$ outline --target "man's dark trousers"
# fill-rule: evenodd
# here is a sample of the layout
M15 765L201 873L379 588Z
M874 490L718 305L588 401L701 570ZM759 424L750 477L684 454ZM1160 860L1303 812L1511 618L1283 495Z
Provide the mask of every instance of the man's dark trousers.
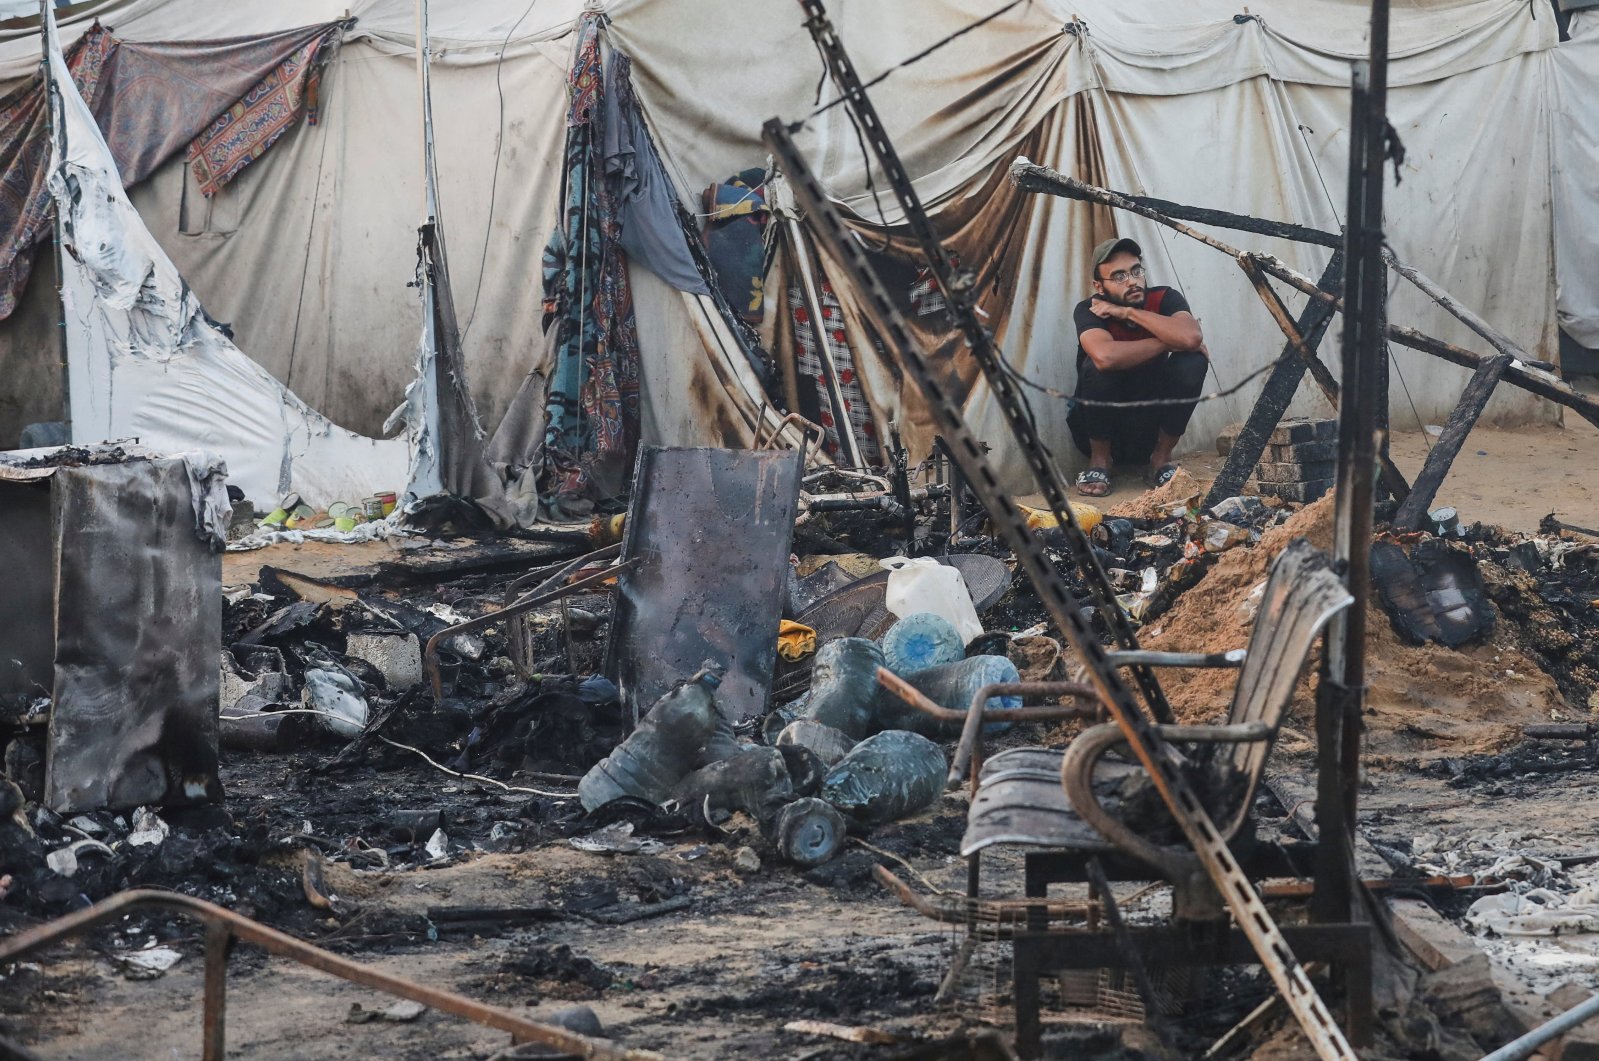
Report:
M1159 432L1180 438L1185 431L1202 390L1209 361L1200 351L1167 353L1132 369L1101 371L1086 357L1080 362L1076 398L1099 402L1121 402L1160 399L1189 399L1180 404L1126 408L1108 408L1075 404L1067 420L1075 445L1084 455L1089 453L1089 439L1110 439L1115 462L1123 464L1147 463Z

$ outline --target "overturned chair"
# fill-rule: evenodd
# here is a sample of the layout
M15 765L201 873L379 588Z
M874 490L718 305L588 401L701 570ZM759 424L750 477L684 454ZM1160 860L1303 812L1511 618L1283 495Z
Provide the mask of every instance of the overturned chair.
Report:
M1040 1046L1040 977L1062 970L1130 969L1149 988L1141 965L1178 966L1253 964L1258 960L1240 931L1227 929L1226 908L1210 878L1137 764L1106 758L1123 740L1119 726L1106 722L1084 730L1065 751L1016 747L980 764L960 853L968 859L967 914L994 904L1027 912L1006 936L1012 941L1018 1050L1035 1056ZM1353 600L1326 556L1299 538L1274 561L1246 650L1214 654L1110 652L1113 665L1236 667L1239 673L1227 721L1219 725L1157 725L1161 737L1185 755L1195 790L1251 879L1310 876L1315 846L1256 843L1250 811L1268 756L1314 643L1326 624ZM1370 1023L1370 929L1358 924L1315 924L1283 929L1300 960L1334 962L1345 974L1351 1039L1364 1041ZM1173 886L1173 926L1135 930L1119 923L1105 882L1166 880ZM982 853L998 844L1024 847L1024 900L983 899L980 893ZM974 702L950 782L955 784L966 760L979 761L983 721L1007 717L1012 712L984 711L984 693ZM1050 883L1095 882L1089 904L1062 904L1046 898ZM1081 707L1020 708L1034 719L1081 717ZM921 912L951 921L950 911L919 900ZM1086 916L1074 925L1056 926L1061 914L1076 908ZM922 709L938 713L935 706L914 699L894 683L889 688ZM1098 931L1101 908L1115 930Z

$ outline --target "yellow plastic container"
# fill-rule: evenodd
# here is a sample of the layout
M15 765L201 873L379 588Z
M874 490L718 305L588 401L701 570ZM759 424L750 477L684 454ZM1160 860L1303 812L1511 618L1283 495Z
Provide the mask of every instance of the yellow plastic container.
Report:
M1076 520L1085 533L1091 532L1103 519L1103 513L1092 505L1075 502L1068 502ZM1058 522L1053 512L1017 505L1026 518L1028 528L1035 531L1056 528Z

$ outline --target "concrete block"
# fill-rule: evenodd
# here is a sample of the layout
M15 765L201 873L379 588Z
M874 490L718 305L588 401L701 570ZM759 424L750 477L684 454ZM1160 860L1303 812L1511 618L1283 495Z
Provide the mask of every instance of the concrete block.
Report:
M1425 901L1413 899L1395 899L1390 901L1395 931L1400 941L1428 970L1436 971L1466 960L1481 953L1471 939L1453 922L1444 917Z
M1331 419L1317 420L1300 418L1281 421L1268 440L1270 444L1285 445L1328 440L1335 440L1337 435L1337 422Z
M1256 473L1259 480L1264 483L1289 483L1306 482L1334 478L1336 474L1336 461L1319 461L1307 463L1281 463L1263 462L1257 466Z
M1302 463L1318 461L1336 461L1338 454L1338 444L1336 439L1292 444L1272 444L1268 446L1263 459L1273 462L1284 463Z
M1218 433L1216 441L1217 451L1219 455L1224 457L1228 456L1234 444L1244 425L1240 422L1227 425Z
M1300 503L1309 503L1319 499L1331 490L1334 484L1333 479L1327 478L1307 482L1281 483L1259 482L1259 491L1262 495L1276 497L1282 500Z
M1599 1021L1590 1021L1573 1029L1556 1041L1541 1048L1550 1061L1594 1061L1599 1058ZM1549 994L1546 999L1557 1013L1562 1013L1588 1000L1593 995L1589 989L1573 981L1568 982Z
M1480 1043L1505 1043L1521 1035L1525 1029L1508 1007L1494 979L1488 957L1480 953L1441 970L1423 974L1418 983L1418 990L1428 998L1431 1008L1444 1026L1464 1031Z

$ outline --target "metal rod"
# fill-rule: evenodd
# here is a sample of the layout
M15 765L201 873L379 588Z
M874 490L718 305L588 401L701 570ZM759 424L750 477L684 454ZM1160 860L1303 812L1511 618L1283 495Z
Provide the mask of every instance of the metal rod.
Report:
M266 951L355 984L381 991L524 1039L544 1043L576 1056L601 1061L659 1061L660 1055L650 1051L621 1049L610 1043L583 1036L563 1028L533 1021L513 1012L352 961L295 938L225 908L184 894L137 888L117 894L94 905L0 940L0 964L16 961L41 948L79 934L100 923L116 920L137 909L163 910L194 918L208 927L208 958L211 952L209 928L214 925L240 940L260 946Z
M631 560L607 568L546 592L530 594L513 604L481 617L456 624L437 633L428 640L423 653L424 670L430 680L436 701L443 699L442 678L439 670L437 652L442 641L457 635L474 631L557 600L615 577L636 562Z
M1575 723L1573 724L1533 724L1522 727L1524 736L1537 739L1591 740L1599 733L1599 727L1592 723Z
M421 99L420 111L423 153L424 213L426 222L438 223L437 173L435 154L430 72L431 64L431 48L428 15L428 0L416 0L416 59Z
M825 440L825 429L796 412L788 412L772 427L770 435L765 434L765 424L758 421L755 431L752 449L775 448L779 436L790 426L796 426L800 433L802 450L805 454L808 465L812 449L811 437L813 433L818 437L815 445L819 448Z
M949 709L937 704L887 668L879 667L876 676L881 686L910 706L940 721L963 723L962 735L947 776L947 788L956 789L963 779L980 738L981 727L985 721L1057 721L1098 716L1096 689L1083 683L1045 681L988 684L977 690L966 710ZM1069 705L987 709L988 700L997 696L1071 696L1096 702L1089 706Z
M1111 661L1118 666L1138 664L1187 668L1232 668L1241 667L1247 659L1247 649L1235 649L1214 653L1147 651L1114 651L1109 654Z
M220 921L206 921L204 944L205 949L203 1019L203 1061L223 1061L226 1051L226 1034L225 1030L227 955L231 934L227 925Z
M1539 1046L1592 1019L1599 1015L1599 995L1595 995L1587 1000L1489 1054L1485 1055L1482 1061L1520 1061L1535 1052Z
M620 556L622 548L621 542L617 542L577 557L571 560L540 567L519 577L508 586L504 598L507 604L515 604L516 600L527 592L539 592L557 580L564 578L590 564L614 559ZM528 585L537 583L531 591L524 589Z

